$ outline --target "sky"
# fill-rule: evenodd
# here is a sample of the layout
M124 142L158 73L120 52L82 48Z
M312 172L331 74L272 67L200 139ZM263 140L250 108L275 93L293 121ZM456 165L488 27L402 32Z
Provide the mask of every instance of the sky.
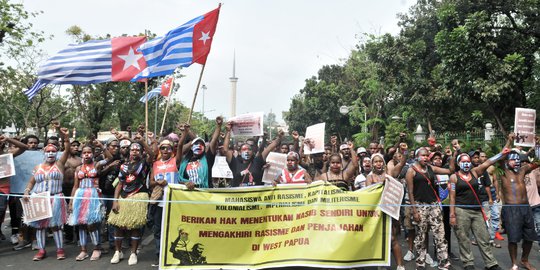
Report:
M372 34L399 33L397 13L406 13L415 0L353 0L349 1L341 0L223 0L218 24L202 79L207 91L199 91L194 110L205 113L206 117L213 118L219 115L230 117L231 78L234 57L236 62L237 92L237 114L255 112L276 113L278 122L282 122L282 111L287 111L293 97L304 87L306 79L317 75L317 71L324 65L342 64L349 54L362 39L364 33ZM75 24L88 34L95 36L109 34L114 37L124 34L135 35L148 30L160 36L194 18L216 8L220 1L155 0L151 1L129 0L100 0L84 1L62 0L13 0L23 4L28 11L44 11L37 18L31 19L36 28L54 37L44 43L43 48L49 57L74 42L64 31ZM180 72L186 76L175 83L181 84L174 98L190 108L201 69L200 64L194 64Z

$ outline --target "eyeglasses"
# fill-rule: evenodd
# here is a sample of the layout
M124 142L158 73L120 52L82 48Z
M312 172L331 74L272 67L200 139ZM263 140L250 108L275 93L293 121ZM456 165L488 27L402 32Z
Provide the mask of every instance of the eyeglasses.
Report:
M126 149L130 147L128 146L124 146L120 147L122 149Z
M172 151L172 149L173 148L164 146L159 148L161 150L168 150Z

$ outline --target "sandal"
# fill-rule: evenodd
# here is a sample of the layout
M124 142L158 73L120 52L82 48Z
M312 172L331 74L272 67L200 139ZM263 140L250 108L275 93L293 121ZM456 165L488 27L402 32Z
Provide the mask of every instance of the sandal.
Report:
M92 255L90 259L91 261L95 261L99 259L100 259L102 251L101 249L94 249Z
M490 243L492 247L499 248L501 248L501 245L500 244L495 242L492 242Z
M85 251L81 251L79 255L76 257L76 261L82 261L89 257L88 253Z

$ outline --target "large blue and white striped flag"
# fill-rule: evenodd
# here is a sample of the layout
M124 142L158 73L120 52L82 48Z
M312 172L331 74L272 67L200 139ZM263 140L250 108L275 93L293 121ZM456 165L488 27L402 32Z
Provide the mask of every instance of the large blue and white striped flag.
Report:
M194 63L205 64L212 43L218 19L220 7L218 8L191 20L183 25L170 31L164 36L153 39L141 45L140 49L147 63L147 68L134 77L132 81L140 80L141 79L172 74L177 67L187 67Z
M129 81L137 74L146 67L146 63L142 54L136 51L140 45L146 41L146 37L119 37L105 40L93 40L78 44L72 44L47 60L38 70L38 81L30 88L22 92L31 99L43 88L48 84L63 84L82 85L106 82L111 81Z
M161 93L161 86L154 88L153 90L149 91L147 95L143 95L140 99L140 102L145 103L147 98L150 100L155 97L159 96Z

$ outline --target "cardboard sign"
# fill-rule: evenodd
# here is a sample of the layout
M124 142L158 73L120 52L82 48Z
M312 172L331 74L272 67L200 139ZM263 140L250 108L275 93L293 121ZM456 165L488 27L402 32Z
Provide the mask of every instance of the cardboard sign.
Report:
M212 177L215 178L226 178L231 179L233 178L233 174L228 165L225 156L216 156L215 160L214 165L212 168Z
M264 132L263 121L264 112L259 112L257 113L252 113L240 115L234 117L230 119L233 123L231 132L233 136L262 136Z
M393 218L399 220L400 206L403 198L404 192L404 187L402 183L397 180L387 175L384 185L384 189L381 197L380 204L380 210L389 215Z
M515 114L514 131L516 138L513 144L517 146L531 147L535 147L535 130L536 112L534 109L522 108L516 108Z
M52 217L52 210L50 194L47 191L42 193L32 194L27 202L24 198L20 198L21 203L23 208L23 218L25 223L46 219Z
M309 155L307 154L324 153L325 123L320 123L307 127L306 131L306 135L304 141L304 154Z
M10 152L9 154L0 155L0 178L10 177L11 176L15 175L15 168L14 163L13 156Z
M277 178L281 173L282 170L286 167L287 159L287 155L282 153L270 152L268 156L267 157L266 162L270 164L270 166L264 170L263 176L262 178L263 182L268 183L272 183L272 181L277 179Z

